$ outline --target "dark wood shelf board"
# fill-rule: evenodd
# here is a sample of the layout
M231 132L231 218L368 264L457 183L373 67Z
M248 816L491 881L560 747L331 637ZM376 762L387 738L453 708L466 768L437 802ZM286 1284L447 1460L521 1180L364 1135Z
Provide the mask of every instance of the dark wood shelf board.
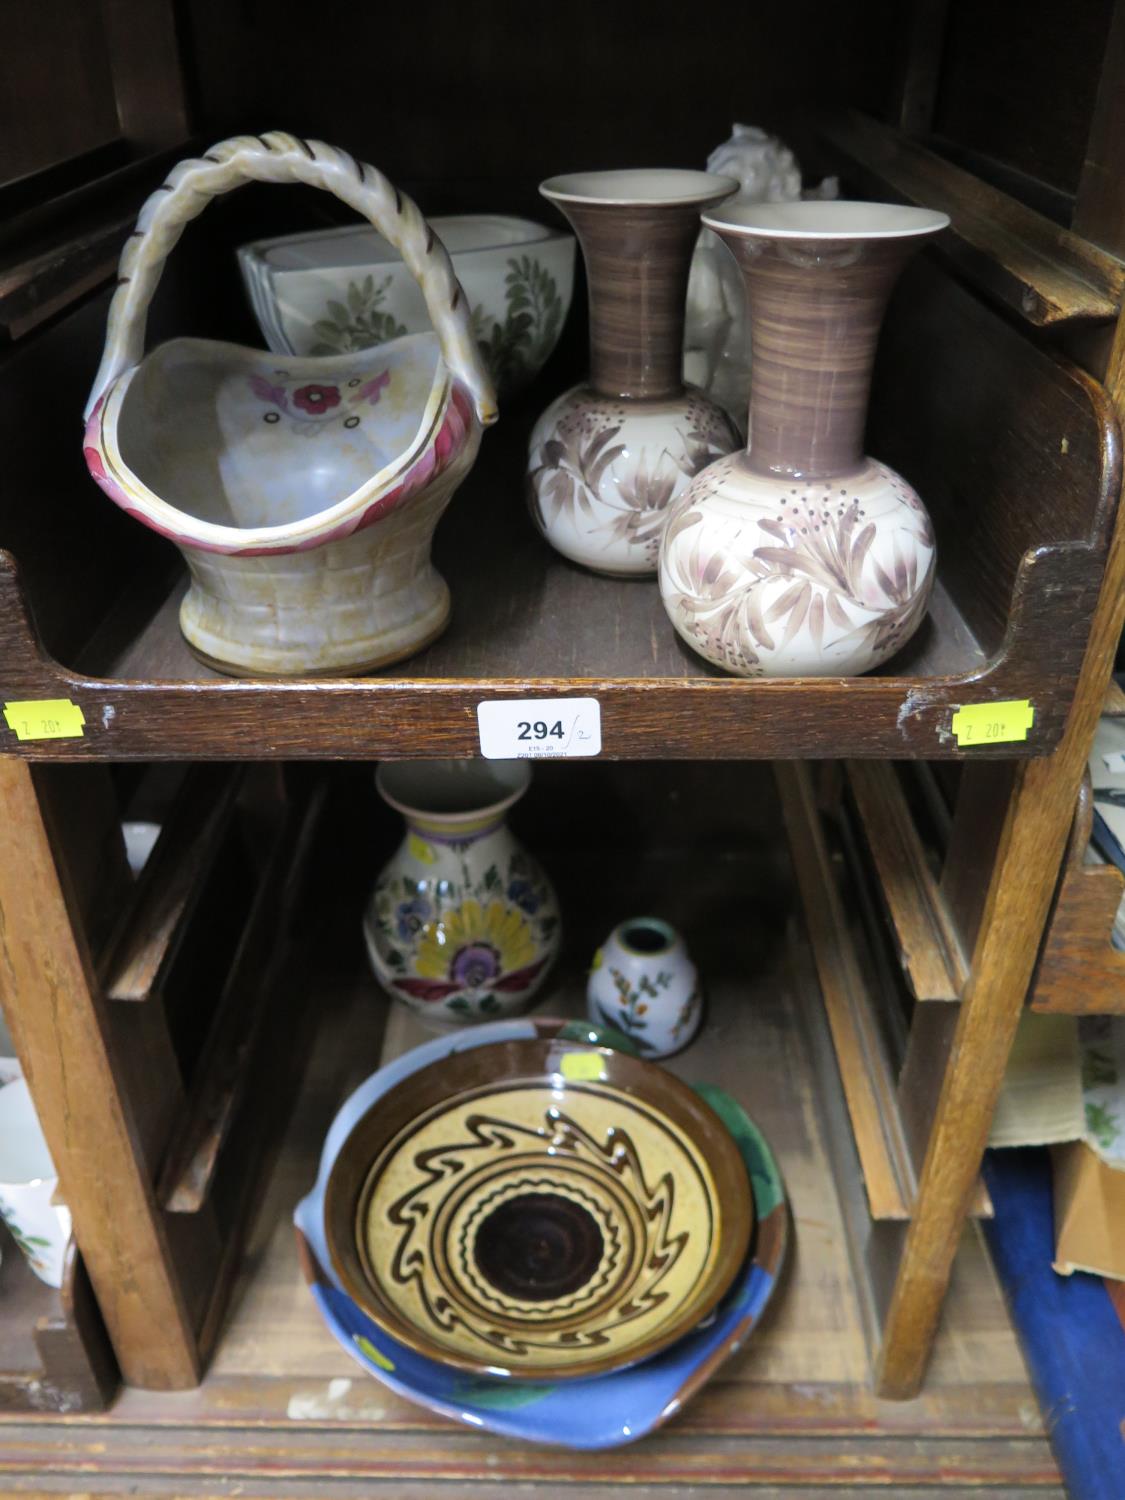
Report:
M961 704L1027 696L1037 704L1036 722L1025 744L972 751L975 758L1048 753L1063 730L1068 702L1043 698L1044 676L1029 663L988 662L943 587L936 588L929 624L895 664L903 675L842 679L741 679L705 677L692 660L677 661L678 674L622 676L620 660L611 674L598 675L596 657L610 657L609 641L622 640L626 656L643 641L667 670L675 642L659 642L652 621L653 605L663 614L654 585L592 580L555 569L563 597L581 597L591 582L604 591L599 632L589 610L542 608L533 633L508 637L511 657L493 652L488 675L464 675L454 670L459 640L468 641L468 654L484 657L485 645L469 641L469 622L412 664L410 677L268 681L223 678L196 663L177 632L175 600L162 608L118 665L155 667L159 675L147 680L82 674L59 666L41 653L23 615L22 640L3 682L5 701L68 697L82 708L86 724L81 738L18 743L8 734L2 749L37 759L245 758L390 758L420 753L465 757L480 753L475 709L482 700L595 696L601 704L603 756L613 758L768 758L824 755L961 757L952 729L952 715ZM580 672L555 671L534 652L536 636L553 621L569 662L586 655ZM19 621L24 608L14 568L0 556L0 616ZM644 615L643 631L631 632L625 622L638 612Z
M1075 322L1106 321L1117 316L1125 287L1125 263L898 132L855 111L826 122L823 134L841 156L857 185L882 197L887 190L907 201L948 213L953 223L939 243L942 250L973 282L1037 327L1056 327Z

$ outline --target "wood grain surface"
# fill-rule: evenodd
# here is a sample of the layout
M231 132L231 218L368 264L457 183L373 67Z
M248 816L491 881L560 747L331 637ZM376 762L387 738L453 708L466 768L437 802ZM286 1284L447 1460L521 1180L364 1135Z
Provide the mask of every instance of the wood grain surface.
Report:
M40 808L34 776L48 799L50 770L36 772L21 762L0 758L0 978L5 1014L22 1059L65 1200L72 1212L102 1312L127 1378L162 1387L192 1385L200 1369L188 1313L171 1271L171 1253L144 1162L131 1104L120 1088L106 1002L99 991L75 906L67 897L65 867L59 868Z
M925 1369L925 1350L937 1325L959 1225L963 1222L988 1134L1011 1045L1026 1000L1072 825L1079 793L1125 619L1125 524L1117 517L1072 711L1059 747L1049 758L1020 764L1015 771L986 890L967 983L950 1038L920 1178L917 1212L907 1231L894 1292L885 1323L877 1386L887 1395L909 1395L918 1389ZM1118 319L1107 375L1107 391L1119 412L1125 412L1125 320Z
M916 1000L959 1000L968 964L893 765L880 762L851 762L848 767L849 782L879 879L879 886L896 938L901 963Z
M849 178L862 188L949 213L953 223L942 239L942 253L970 280L1033 326L1047 327L1117 318L1125 285L1125 266L1095 242L1064 228L934 152L870 118L851 111L825 123L825 136L838 152Z
M896 1105L892 1067L875 1025L869 996L857 962L837 884L838 875L826 846L807 768L783 762L775 767L788 836L825 1010L871 1214L874 1219L909 1219L915 1191L914 1175Z

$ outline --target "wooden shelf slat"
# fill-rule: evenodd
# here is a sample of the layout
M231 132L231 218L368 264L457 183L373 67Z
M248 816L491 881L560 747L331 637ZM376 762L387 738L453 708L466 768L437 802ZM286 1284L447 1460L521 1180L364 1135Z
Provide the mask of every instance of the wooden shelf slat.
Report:
M915 1164L900 1108L894 1070L881 1037L872 997L866 984L837 882L808 768L792 762L778 762L775 772L809 939L866 1190L871 1217L876 1220L909 1220L917 1189ZM976 1216L990 1217L993 1209L983 1184L978 1185L970 1211Z
M251 1058L268 1014L270 996L286 951L281 935L285 932L324 801L323 785L299 808L292 811L279 831L256 894L197 1067L187 1113L170 1145L157 1188L157 1196L168 1213L197 1214L207 1198L251 1071Z
M807 769L794 763L778 763L776 771L790 846L828 1021L873 1219L908 1220L915 1186L913 1169L894 1103L894 1079L871 1016L865 986L855 956Z
M170 815L138 879L135 896L106 964L105 993L110 1000L142 1003L153 993L174 957L180 939L198 899L228 823L242 774L225 766L203 765L192 768Z
M909 202L948 213L953 223L939 243L941 249L969 278L1036 327L1054 327L1076 322L1104 321L1117 317L1125 287L1125 263L897 132L855 111L827 122L823 132L865 190L887 189Z
M847 767L849 781L895 935L901 963L917 1001L955 1001L960 998L968 973L966 958L929 863L895 769L891 763L851 761Z

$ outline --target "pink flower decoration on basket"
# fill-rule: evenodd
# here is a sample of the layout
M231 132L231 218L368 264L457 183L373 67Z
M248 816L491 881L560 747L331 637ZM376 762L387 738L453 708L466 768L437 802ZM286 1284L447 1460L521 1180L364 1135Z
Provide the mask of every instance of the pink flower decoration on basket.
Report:
M337 386L310 384L296 389L292 397L294 404L310 414L322 414L340 404L340 393Z
M356 401L364 401L373 406L378 404L383 391L388 385L390 381L390 371L384 371L360 387L355 396Z

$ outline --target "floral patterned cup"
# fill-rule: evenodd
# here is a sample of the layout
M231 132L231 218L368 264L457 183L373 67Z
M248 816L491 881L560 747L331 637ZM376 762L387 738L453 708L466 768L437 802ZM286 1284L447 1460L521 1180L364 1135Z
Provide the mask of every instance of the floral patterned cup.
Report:
M694 1038L702 1020L702 1006L698 972L688 955L683 939L667 922L651 917L629 919L616 927L594 957L587 988L588 1014L593 1022L623 1031L646 1058L666 1057L681 1050Z
M363 922L372 968L383 987L436 1029L496 1019L525 1011L557 954L560 919L554 891L542 871L510 833L504 816L530 785L530 766L520 761L433 761L383 765L375 777L379 794L407 820L405 840L379 876Z
M61 1287L65 1253L72 1229L69 1209L52 1201L59 1183L25 1080L19 1079L0 1088L0 1215L36 1275L50 1286Z

